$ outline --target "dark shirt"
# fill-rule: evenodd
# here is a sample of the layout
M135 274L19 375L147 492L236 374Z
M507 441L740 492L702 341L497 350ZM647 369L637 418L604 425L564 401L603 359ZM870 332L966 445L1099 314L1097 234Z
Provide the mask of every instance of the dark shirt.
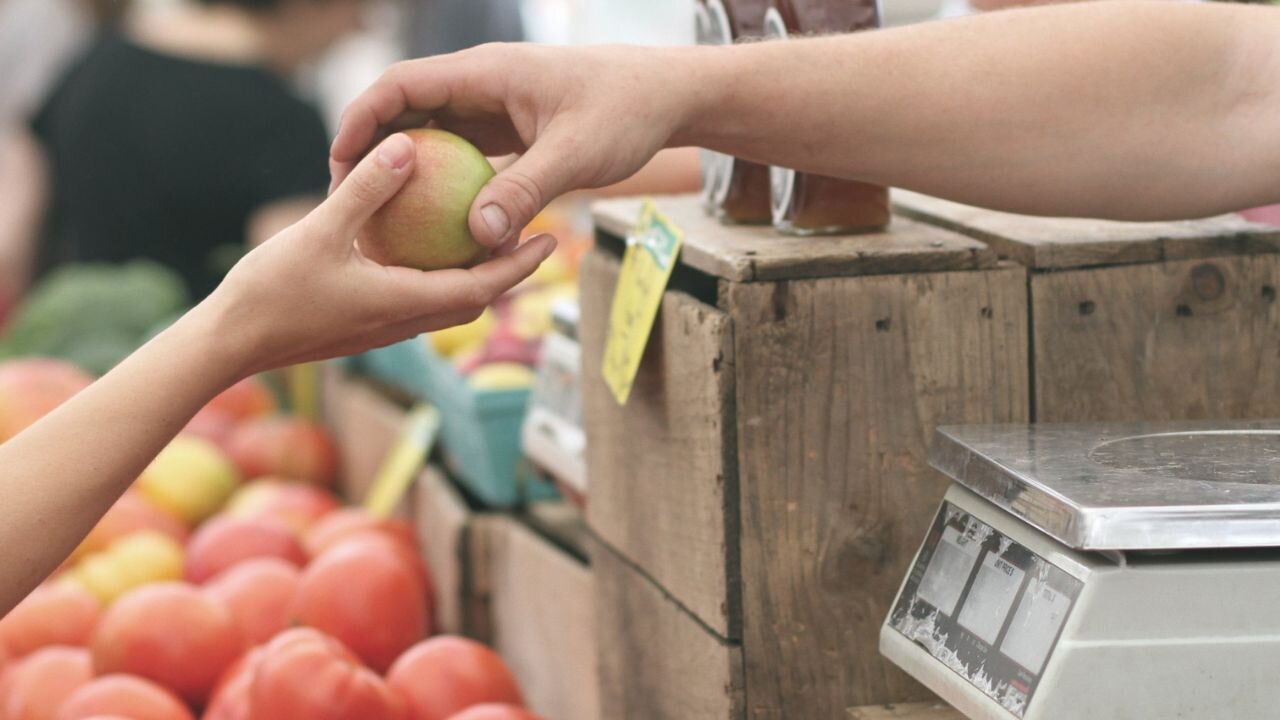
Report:
M66 262L122 262L146 257L180 272L196 300L211 292L225 270L227 249L243 247L247 223L254 211L274 201L323 193L328 183L327 134L316 109L293 95L284 82L264 69L191 60L148 50L115 33L104 36L70 69L32 123L50 161L52 193L43 242L37 257L37 275Z

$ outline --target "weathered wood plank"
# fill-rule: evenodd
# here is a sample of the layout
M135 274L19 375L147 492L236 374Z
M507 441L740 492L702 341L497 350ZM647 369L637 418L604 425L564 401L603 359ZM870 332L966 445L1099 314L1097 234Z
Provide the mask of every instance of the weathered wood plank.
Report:
M588 523L604 540L643 569L721 636L737 636L735 575L736 551L729 539L736 533L736 511L729 513L733 479L733 353L731 324L723 313L679 292L668 292L627 406L619 408L605 385L601 370L610 305L619 270L617 260L597 251L584 258L582 277L582 337L585 428L588 434L587 465L592 488L587 507Z
M1232 255L1280 252L1280 228L1251 222L1233 214L1192 221L1137 223L1087 219L1034 217L982 209L905 191L895 191L893 198L895 209L899 213L964 234L988 244L1000 254L1035 270L1047 270L1138 263Z
M599 541L589 544L596 602L596 639L601 685L601 718L739 720L745 715L740 647L713 634L661 590Z
M857 707L849 709L846 720L963 720L963 715L949 706L939 703L915 703L907 704Z
M964 236L898 216L886 232L844 236L799 238L780 235L770 227L726 227L704 213L696 196L658 197L658 208L686 232L681 262L708 274L738 282L788 279L976 269L995 266L995 255L983 245ZM624 237L639 217L643 200L636 198L601 201L593 207L597 228L618 237Z
M412 493L413 520L420 550L429 568L435 592L434 616L437 630L444 633L459 634L485 641L490 639L490 586L488 556L491 551L489 538L497 521L496 516L473 512L459 492L436 466L428 466L420 475Z
M727 297L735 323L743 586L743 649L751 718L832 718L857 705L927 699L930 693L881 658L878 651L879 628L948 482L927 466L927 448L936 425L1023 421L1028 419L1026 276L1023 268L1009 266L991 271L730 285Z
M1106 268L1035 275L1031 281L1034 324L1036 419L1041 422L1259 418L1280 416L1280 305L1275 301L1280 282L1280 256L1267 255Z
M597 720L601 718L594 629L594 593L591 573L587 566L513 518L503 518L495 528L491 562L492 579L493 645L517 677L529 708L545 717L560 720Z
M367 382L351 376L339 374L327 386L326 392L333 395L326 402L328 418L340 418L330 425L340 453L340 491L353 504L363 502L381 465L398 439L407 415L406 409ZM408 503L402 503L396 514L408 514Z

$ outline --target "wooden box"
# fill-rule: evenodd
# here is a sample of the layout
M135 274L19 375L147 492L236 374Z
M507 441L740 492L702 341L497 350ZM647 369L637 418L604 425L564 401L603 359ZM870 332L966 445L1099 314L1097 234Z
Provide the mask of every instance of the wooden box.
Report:
M639 201L611 201L597 206L600 246L585 259L582 278L584 410L592 491L587 520L600 541L593 554L604 717L670 718L838 718L862 706L930 698L926 691L878 655L878 630L947 482L926 464L931 432L939 424L1025 421L1029 415L1025 271L998 260L983 244L955 233L899 217L887 233L837 238L784 238L765 228L726 228L705 217L694 198L672 198L658 204L686 233L686 242L627 407L617 407L600 374L609 310L619 268L620 239L639 215Z
M493 529L489 561L492 622L492 644L518 678L527 706L544 717L559 720L597 720L601 717L594 637L594 603L592 575L573 531L583 520L561 502L532 507L535 518L501 517ZM546 534L529 523L541 520L553 535Z
M894 196L902 213L970 235L1028 268L1032 367L1032 418L1042 422L1255 418L1280 416L1280 310L1275 299L1280 280L1280 230L1232 216L1178 223L1124 223L1089 220L1028 217L979 209L910 193Z
M364 501L380 467L402 433L408 412L408 404L383 387L365 379L346 374L333 363L325 367L323 397L325 421L333 434L339 453L339 493L350 503L359 504ZM409 506L406 502L396 511L402 515L407 514Z
M422 555L428 565L434 589L435 631L441 633L463 635L487 643L492 639L491 621L492 573L489 566L497 528L504 522L501 515L474 510L450 480L436 466L428 466L421 474L411 494L412 516Z

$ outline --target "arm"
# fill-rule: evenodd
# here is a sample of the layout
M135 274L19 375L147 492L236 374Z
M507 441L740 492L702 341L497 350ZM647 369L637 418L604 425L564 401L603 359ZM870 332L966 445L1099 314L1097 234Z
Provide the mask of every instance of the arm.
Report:
M509 235L551 198L572 189L607 185L631 175L663 146L700 145L761 161L906 188L1014 212L1144 219L1206 215L1275 201L1280 193L1280 135L1273 120L1280 115L1280 14L1270 7L1125 1L1035 8L849 36L715 48L553 48L494 46L395 66L348 108L330 160L339 178L368 145L390 128L429 121L455 129L492 149L525 152L479 196L470 221L478 238L490 245Z
M363 222L398 190L412 170L413 154L408 139L397 135L360 165L339 190L309 216L247 255L208 299L89 388L0 448L0 570L0 615L8 611L65 558L99 518L196 411L221 390L242 377L265 369L361 351L476 318L492 299L527 276L555 246L548 237L531 240L519 250L471 269L427 273L378 265L361 256L352 241Z

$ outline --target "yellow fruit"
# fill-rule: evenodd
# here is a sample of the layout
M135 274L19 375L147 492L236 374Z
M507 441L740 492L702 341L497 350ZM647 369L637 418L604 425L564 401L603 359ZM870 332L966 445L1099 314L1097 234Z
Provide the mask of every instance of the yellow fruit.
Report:
M428 337L435 351L444 357L452 357L464 348L483 342L491 332L496 323L496 319L492 310L487 307L475 321L431 333Z
M516 336L525 339L535 339L545 336L552 329L552 309L555 303L566 297L574 297L578 294L576 285L571 283L559 283L545 288L526 291L516 296L512 302L512 330Z
M168 536L158 532L145 531L120 539L106 551L88 556L66 573L64 582L89 592L106 606L131 590L146 584L181 579L183 574L184 558L182 547Z
M189 437L180 437L172 441L143 473L137 482L137 488L149 502L174 514L193 526L218 511L240 484L239 472L227 457L214 445L206 441Z
M522 287L543 286L575 282L573 269L562 253L555 253L549 257L527 278L519 285Z
M523 365L515 363L491 363L478 368L468 376L468 382L474 389L491 391L500 390L525 389L533 387L535 375L531 369Z

